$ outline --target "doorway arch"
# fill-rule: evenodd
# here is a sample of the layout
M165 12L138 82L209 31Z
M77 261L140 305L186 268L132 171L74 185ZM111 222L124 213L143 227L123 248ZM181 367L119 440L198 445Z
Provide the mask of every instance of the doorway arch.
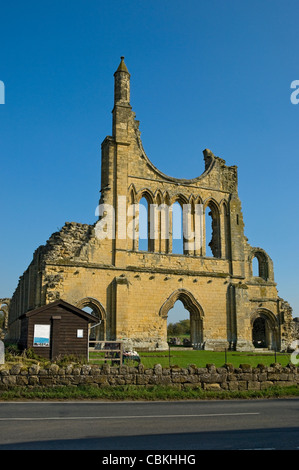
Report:
M194 349L203 349L203 321L204 313L202 308L198 301L195 298L192 293L184 289L178 289L171 294L161 307L159 312L160 316L164 319L165 323L165 329L167 329L167 319L169 310L173 308L174 304L179 300L181 301L186 310L188 310L190 314L190 340L192 345Z
M86 297L77 302L76 305L79 308L95 316L98 320L99 324L90 330L90 340L100 341L106 339L106 312L103 306L99 301L95 299L90 297Z
M277 320L273 313L266 309L258 309L252 316L251 321L252 341L254 348L264 348L272 350L277 350L279 345L278 344L278 327Z
M180 299L175 302L175 303L173 308L169 310L167 317L167 332L168 342L175 345L183 345L187 347L191 347L190 334L190 313L184 306Z

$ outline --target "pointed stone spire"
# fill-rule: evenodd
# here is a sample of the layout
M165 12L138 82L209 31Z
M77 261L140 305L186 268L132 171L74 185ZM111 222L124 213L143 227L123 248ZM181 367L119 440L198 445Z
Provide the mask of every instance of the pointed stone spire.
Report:
M117 70L115 73L118 72L125 72L129 73L124 61L124 56L121 56L121 61Z
M119 141L126 142L128 138L128 131L129 133L128 124L132 118L132 108L130 104L130 75L124 61L124 57L122 55L121 60L118 68L114 74L114 97L113 120L113 136Z
M121 60L118 68L114 74L115 81L114 90L114 104L117 105L130 106L130 75L124 61L124 57L122 55Z

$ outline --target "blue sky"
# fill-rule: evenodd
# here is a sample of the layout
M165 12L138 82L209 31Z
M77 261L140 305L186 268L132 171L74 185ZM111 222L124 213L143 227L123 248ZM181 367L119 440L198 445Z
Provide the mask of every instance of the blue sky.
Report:
M0 297L11 296L20 276L30 263L33 252L67 221L94 223L100 188L101 141L111 133L113 98L113 75L123 54L131 76L131 103L140 123L141 136L147 156L164 173L177 177L192 178L200 175L204 168L202 151L207 147L229 164L238 166L239 190L245 223L245 233L251 245L264 248L272 258L280 296L291 303L294 316L299 316L298 235L298 140L299 106L291 103L291 82L299 79L298 45L299 41L298 15L299 5L297 0L211 0L207 1L195 0L72 0L12 1L1 4L0 19L0 79L5 85L5 104L0 106L1 209L0 278Z

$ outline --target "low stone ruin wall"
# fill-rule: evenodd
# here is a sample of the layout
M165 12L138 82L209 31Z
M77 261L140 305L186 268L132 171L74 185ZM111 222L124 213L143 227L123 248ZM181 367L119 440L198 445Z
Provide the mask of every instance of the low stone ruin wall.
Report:
M146 369L142 364L137 367L132 367L125 365L118 367L111 367L106 364L101 366L89 365L69 365L65 367L60 367L56 364L51 364L46 370L38 365L33 365L29 368L17 363L10 368L5 365L0 366L0 391L18 386L69 386L90 385L100 387L108 387L129 385L140 386L151 386L155 385L174 386L182 388L187 387L198 387L205 390L228 390L232 391L243 390L262 390L274 386L283 386L299 385L299 368L291 364L285 367L274 363L270 367L262 365L253 368L249 365L243 364L236 368L229 364L218 368L211 364L201 368L194 366L183 368L173 367L164 369L160 364L151 369Z

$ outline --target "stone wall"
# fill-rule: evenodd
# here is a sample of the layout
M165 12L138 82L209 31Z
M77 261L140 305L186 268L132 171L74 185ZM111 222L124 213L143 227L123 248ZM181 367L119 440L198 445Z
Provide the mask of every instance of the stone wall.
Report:
M60 367L56 364L52 364L47 368L41 368L38 364L30 367L25 367L20 364L16 364L8 368L7 364L0 367L0 390L4 390L18 386L70 386L89 385L99 387L108 387L128 385L141 386L151 386L155 385L174 386L181 388L194 387L206 390L226 390L230 391L263 390L272 386L279 386L284 387L299 384L299 368L291 364L285 367L275 363L270 366L260 365L254 368L246 364L241 364L237 369L228 364L222 367L216 368L215 365L209 364L201 368L194 366L183 368L174 367L164 368L159 364L150 369L146 369L142 364L137 367L132 367L125 365L118 367L111 367L106 364L102 366L88 365L69 365L65 367Z

